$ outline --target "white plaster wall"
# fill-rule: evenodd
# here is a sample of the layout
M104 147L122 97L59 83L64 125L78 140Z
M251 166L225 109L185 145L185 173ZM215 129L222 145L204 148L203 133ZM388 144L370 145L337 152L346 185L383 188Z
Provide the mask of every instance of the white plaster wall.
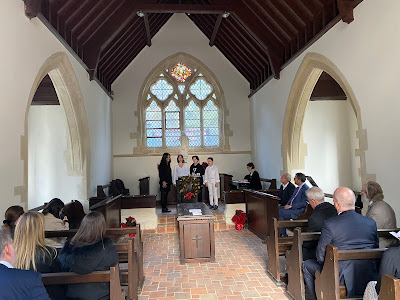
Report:
M286 105L293 80L300 65L307 52L315 52L325 56L334 63L343 74L351 86L360 105L363 128L367 129L368 147L366 153L367 173L377 174L377 181L382 185L386 198L396 212L400 216L400 204L397 200L398 196L397 179L395 175L400 168L400 162L397 158L400 148L398 113L400 108L399 95L400 65L400 41L398 37L400 33L400 0L387 0L383 6L380 1L364 0L354 11L355 21L349 25L342 22L337 24L281 72L281 80L273 79L252 98L251 109L254 116L253 120L255 129L253 138L257 140L256 145L256 163L264 162L261 171L262 175L278 178L280 172L283 168L283 162L280 149L282 142L282 129Z
M49 106L32 106L29 111L28 128L28 208L31 208L39 206L55 197L59 198L67 204L70 200L79 198L79 186L82 182L82 177L68 176L66 156L70 151L67 146L67 137L69 134L63 107L60 105L53 105Z
M323 189L325 193L331 193L339 186L346 186L353 189L353 173L358 172L358 168L353 172L353 166L352 161L355 160L355 148L351 149L355 144L352 138L355 137L357 126L355 114L350 115L349 110L351 106L348 101L309 101L306 110L303 126L303 136L304 142L307 146L307 155L305 158L305 166L306 174L312 176L318 185Z
M11 205L20 204L22 198L18 194L19 188L14 192L14 188L24 186L24 163L21 157L21 137L25 135L24 129L25 115L28 105L28 98L34 80L40 68L48 57L59 51L67 52L65 48L41 22L38 18L30 20L24 15L24 1L4 0L0 3L0 33L1 41L0 54L2 65L0 76L0 85L2 92L1 102L6 109L0 110L0 139L4 144L1 151L0 168L0 187L2 191L2 196L0 200L0 215L4 214L5 209ZM90 194L94 195L97 184L103 184L109 182L111 171L110 112L110 99L95 82L89 81L88 74L74 58L68 54L69 59L72 64L80 85L89 126L91 155L90 160Z
M131 155L136 144L136 139L130 139L130 133L137 133L138 118L134 114L137 109L138 98L141 87L146 77L153 68L164 59L178 52L184 52L197 58L209 68L215 74L223 89L229 114L226 119L233 133L230 139L231 150L249 152L244 154L231 154L223 155L212 154L221 173L225 172L241 178L247 173L246 164L251 161L250 124L249 99L249 84L233 66L220 52L216 47L210 47L208 39L185 14L174 14L152 40L152 47L146 47L124 71L114 83L112 87L115 96L112 104L113 122L113 149L114 155ZM158 193L158 172L155 165L160 162L160 157L114 157L114 176L123 180L134 193L139 193L137 179L147 176L151 176L151 193ZM205 161L208 155L203 155L200 161ZM177 161L173 158L173 164Z

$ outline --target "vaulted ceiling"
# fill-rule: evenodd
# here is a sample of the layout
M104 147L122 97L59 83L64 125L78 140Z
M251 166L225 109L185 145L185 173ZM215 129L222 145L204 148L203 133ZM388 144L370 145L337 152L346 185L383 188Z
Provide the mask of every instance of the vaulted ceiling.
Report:
M64 45L81 63L89 73L91 80L96 80L107 93L111 94L111 85L121 73L135 58L144 47L151 46L151 40L174 13L186 13L193 22L210 40L209 44L218 48L224 55L250 83L250 96L254 93L272 78L279 78L282 69L337 22L341 20L350 23L353 19L353 8L363 0L186 0L46 0L25 0L25 14L30 18L38 16L41 20L60 40Z

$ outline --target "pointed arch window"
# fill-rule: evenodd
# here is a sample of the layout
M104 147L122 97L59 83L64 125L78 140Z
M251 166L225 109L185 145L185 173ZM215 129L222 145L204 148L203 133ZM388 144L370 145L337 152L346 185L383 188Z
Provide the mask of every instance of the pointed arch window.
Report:
M214 78L203 68L191 63L182 63L178 61L174 61L155 69L144 87L142 105L145 118L145 131L143 144L147 148L181 148L181 137L182 131L188 138L190 148L219 148L224 140L223 133L223 108L220 89Z

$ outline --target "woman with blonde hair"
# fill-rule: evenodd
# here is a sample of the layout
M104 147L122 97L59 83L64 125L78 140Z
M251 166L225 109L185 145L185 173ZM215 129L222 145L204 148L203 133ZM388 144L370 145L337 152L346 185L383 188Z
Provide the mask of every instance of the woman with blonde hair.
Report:
M62 271L60 265L56 258L57 258L57 250L45 244L44 223L44 215L38 212L27 212L21 216L15 229L14 244L16 255L16 262L14 267L20 269L30 270L42 273L49 273ZM61 286L51 286L46 288L49 294L52 299L63 299L64 292Z

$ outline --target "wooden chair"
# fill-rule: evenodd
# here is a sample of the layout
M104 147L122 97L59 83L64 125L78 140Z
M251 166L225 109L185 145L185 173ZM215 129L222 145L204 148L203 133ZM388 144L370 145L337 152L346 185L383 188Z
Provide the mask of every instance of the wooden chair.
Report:
M97 283L110 282L110 300L125 300L125 293L122 289L120 284L119 269L119 265L115 264L114 266L110 267L110 271L96 271L89 274L83 275L76 274L71 272L49 273L42 274L42 281L45 286L52 285L79 284L86 283Z
M382 276L381 288L378 300L396 300L400 299L400 280L394 277L386 274Z
M286 228L307 227L309 221L305 220L287 220L279 221L275 218L273 218L273 227L266 241L267 247L268 256L267 271L279 284L281 280L280 273L279 255L285 255L287 251L291 249L293 241L293 237L279 237L279 228L286 227Z

